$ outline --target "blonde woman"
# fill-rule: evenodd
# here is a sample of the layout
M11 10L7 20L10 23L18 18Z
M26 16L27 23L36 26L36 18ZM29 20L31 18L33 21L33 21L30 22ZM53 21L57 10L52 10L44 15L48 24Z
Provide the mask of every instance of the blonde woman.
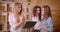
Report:
M19 3L15 3L14 8L14 9L13 13L10 13L9 16L9 20L10 28L10 32L22 32L23 31L22 26L23 28L24 22L25 20L23 19L25 19L23 14L22 11L23 13L22 9L22 5Z

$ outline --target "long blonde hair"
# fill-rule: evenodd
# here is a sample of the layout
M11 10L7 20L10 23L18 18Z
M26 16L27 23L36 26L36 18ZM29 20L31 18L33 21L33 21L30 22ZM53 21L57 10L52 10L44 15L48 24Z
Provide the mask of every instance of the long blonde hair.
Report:
M16 22L18 23L21 20L19 19L19 14L18 14L18 11L16 11L16 9L14 9L15 11L14 11L14 16L15 16ZM18 6L19 5L21 6L21 10L22 10L22 6L21 3L15 3L15 6ZM22 11L20 13L21 16L23 16L23 14ZM16 7L15 8L16 8Z

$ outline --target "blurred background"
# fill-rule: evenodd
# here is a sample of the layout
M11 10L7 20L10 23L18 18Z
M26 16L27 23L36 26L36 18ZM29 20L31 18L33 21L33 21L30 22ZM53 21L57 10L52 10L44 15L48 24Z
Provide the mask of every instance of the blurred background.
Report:
M37 5L43 7L41 6L48 5L49 5L51 9L52 19L53 17L54 28L54 32L60 32L60 0L0 0L0 32L9 32L10 30L9 31L10 26L8 20L9 12L13 11L14 3L15 2L17 2L22 3L23 7L24 14L26 18L26 21L31 20L32 17L33 7ZM25 29L25 32L31 32L31 29Z

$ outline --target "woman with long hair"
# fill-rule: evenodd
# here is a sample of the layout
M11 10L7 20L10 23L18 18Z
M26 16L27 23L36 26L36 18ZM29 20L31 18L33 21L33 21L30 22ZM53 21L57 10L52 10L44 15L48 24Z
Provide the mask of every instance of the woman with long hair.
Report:
M41 7L39 6L35 6L33 9L33 14L32 21L36 21L37 22L34 27L33 29L35 29L31 32L40 32L40 26L41 14Z
M10 32L22 32L23 29L22 28L24 24L25 19L24 16L22 12L23 12L22 9L22 4L17 2L17 3L14 4L14 9L13 13L9 13L9 20L10 28Z
M53 20L52 19L50 7L47 5L46 5L42 7L42 11L44 11L43 17L44 15L44 17L40 24L42 26L39 28L43 28L41 30L41 32L53 32Z

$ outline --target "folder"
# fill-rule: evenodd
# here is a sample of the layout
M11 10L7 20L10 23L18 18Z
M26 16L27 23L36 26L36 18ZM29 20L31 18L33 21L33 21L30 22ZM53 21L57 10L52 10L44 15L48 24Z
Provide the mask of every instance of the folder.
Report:
M36 23L36 21L27 21L23 28L29 28L33 27Z

